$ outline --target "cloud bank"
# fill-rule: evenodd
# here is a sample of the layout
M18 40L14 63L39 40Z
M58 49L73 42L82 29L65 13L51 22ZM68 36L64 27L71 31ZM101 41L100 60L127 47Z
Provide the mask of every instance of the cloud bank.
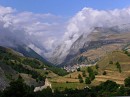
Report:
M64 35L64 41L67 43L73 43L73 41L75 41L81 34L86 33L86 34L91 32L92 31L94 27L110 27L118 25L126 24L130 23L130 8L119 9L104 11L106 10L97 10L90 8L84 8L74 16L69 22L68 27L67 25L67 30Z
M65 25L64 20L65 19L60 16L56 16L52 14L48 13L49 14L38 14L30 12L19 12L16 10L10 7L6 7L0 6L0 45L9 46L15 46L16 43L22 43L27 45L33 49L40 54L41 54L45 51L43 50L49 51L54 47L57 45L54 43L56 40L61 38L61 34L62 34L64 30L63 30ZM14 43L15 41L15 45Z

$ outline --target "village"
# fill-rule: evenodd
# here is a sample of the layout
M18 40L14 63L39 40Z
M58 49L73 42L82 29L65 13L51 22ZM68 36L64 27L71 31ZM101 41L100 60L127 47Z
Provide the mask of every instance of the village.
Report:
M71 65L67 66L64 66L63 70L64 69L68 72L74 72L79 70L80 68L87 67L94 65L96 64L75 64L77 65L69 66Z

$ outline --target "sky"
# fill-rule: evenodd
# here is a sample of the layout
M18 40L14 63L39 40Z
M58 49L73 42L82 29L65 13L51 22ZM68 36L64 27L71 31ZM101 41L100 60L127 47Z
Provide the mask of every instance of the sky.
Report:
M130 22L130 0L0 0L0 45L5 45L16 46L12 41L20 42L27 45L34 50L39 54L45 56L49 56L48 53L51 52L55 52L56 48L60 47L60 50L56 53L59 53L63 58L65 54L67 54L72 45L81 35L85 33L87 36L94 28L95 27L107 27L125 24L129 24Z
M18 10L19 12L26 11L37 13L49 13L57 15L66 16L72 16L74 15L83 8L86 7L88 7L101 10L108 10L117 8L121 9L119 8L129 7L130 5L130 0L0 0L0 5L5 6L9 6Z

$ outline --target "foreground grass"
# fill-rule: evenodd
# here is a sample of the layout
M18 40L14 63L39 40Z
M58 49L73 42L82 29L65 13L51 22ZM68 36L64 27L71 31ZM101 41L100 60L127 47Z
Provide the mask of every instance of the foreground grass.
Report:
M86 87L87 85L84 83L52 83L52 87L55 91L56 89L62 91L66 89L66 88L69 89L74 89L72 90L77 89L82 89Z

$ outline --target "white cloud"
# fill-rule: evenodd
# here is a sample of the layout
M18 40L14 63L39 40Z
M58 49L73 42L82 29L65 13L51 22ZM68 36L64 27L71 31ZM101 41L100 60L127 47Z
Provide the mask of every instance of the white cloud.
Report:
M29 44L28 47L33 48L34 51L37 51L38 54L42 54L44 52L42 50L38 48L33 44Z
M0 6L0 14L3 15L8 14L16 11L14 10L16 9L12 9L11 7L6 7Z
M118 9L105 11L103 10L97 10L90 8L84 8L79 12L70 20L67 28L67 33L66 31L64 36L65 40L67 38L69 39L71 37L75 35L75 34L80 35L83 33L89 33L92 28L95 27L108 27L116 25L124 24L125 22L125 24L130 23L130 8Z
M64 40L65 42L72 41L72 43L82 34L84 33L89 34L94 27L109 27L117 25L125 24L130 23L130 8L119 9L104 11L106 10L97 10L90 8L84 8L74 16L69 22L68 27L67 25L67 30L64 35Z
M0 6L0 29L1 27L0 32L1 35L0 40L0 45L8 45L10 39L14 39L15 41L19 41L28 45L33 49L40 54L44 53L42 51L44 49L50 50L52 49L52 45L54 46L56 46L52 44L56 41L56 40L61 38L60 36L63 31L64 27L64 20L61 16L57 16L47 13L49 14L37 14L30 12L20 12L20 13L14 9L13 9L10 7L6 7ZM13 44L9 46L14 46ZM3 43L2 41L3 38ZM7 38L8 36L8 40Z

